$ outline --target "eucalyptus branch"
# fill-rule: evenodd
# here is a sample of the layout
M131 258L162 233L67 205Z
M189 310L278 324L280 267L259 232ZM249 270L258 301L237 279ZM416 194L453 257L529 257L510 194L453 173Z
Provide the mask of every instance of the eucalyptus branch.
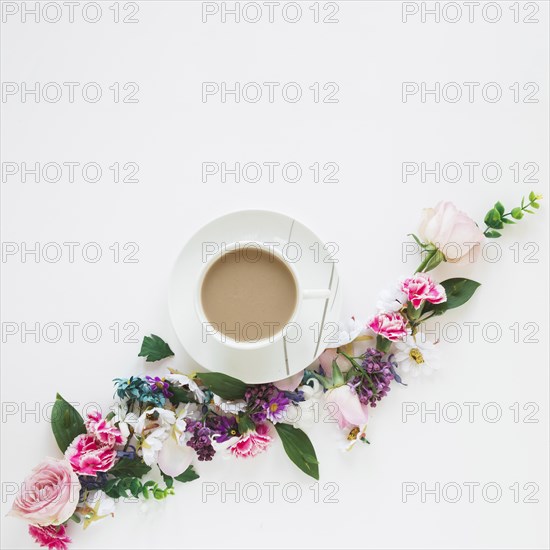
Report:
M525 213L534 214L534 209L538 209L540 206L538 202L542 197L542 195L538 195L531 191L529 195L529 203L525 205L525 198L523 197L520 206L513 208L510 212L505 212L505 207L500 201L496 203L492 209L487 212L484 221L486 228L483 233L487 238L497 238L501 236L500 230L507 224L513 224L522 219Z

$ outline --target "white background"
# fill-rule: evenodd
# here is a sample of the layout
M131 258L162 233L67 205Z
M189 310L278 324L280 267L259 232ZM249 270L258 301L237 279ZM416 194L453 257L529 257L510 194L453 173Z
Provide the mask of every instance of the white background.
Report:
M538 23L515 23L511 3L501 3L501 21L489 24L478 7L471 23L465 10L457 24L412 16L403 24L401 2L339 2L338 24L313 23L312 2L301 2L302 18L294 24L285 22L277 8L274 22L245 23L220 22L220 15L201 22L201 2L139 2L138 24L113 23L112 2L101 2L103 17L95 24L85 22L76 7L75 22L39 23L13 15L2 26L2 81L15 83L80 82L74 104L65 95L57 104L11 95L2 102L2 162L97 162L104 168L101 181L22 182L19 175L2 182L2 241L9 244L80 242L73 264L65 253L57 263L18 254L2 257L2 328L17 326L18 334L2 336L2 547L27 548L32 545L23 522L5 517L13 498L9 493L45 455L59 456L46 417L56 391L80 407L93 401L105 409L112 401L111 378L144 372L138 343L116 343L111 326L133 323L139 327L136 340L152 332L167 339L177 355L171 364L189 372L196 368L176 341L167 313L167 284L175 257L188 237L210 219L241 207L280 210L310 226L323 240L338 243L345 315L370 316L379 291L416 267L419 258L411 257L405 266L401 246L416 228L421 209L449 199L479 221L498 198L510 209L532 189L548 193L548 3L536 2ZM483 259L472 265L438 268L435 277L467 276L483 283L470 303L441 320L460 324L461 337L450 327L440 343L441 370L433 377L412 380L407 388L394 386L389 397L373 412L367 433L372 444L343 455L336 447L336 430L330 425L316 425L311 433L321 465L320 502L315 502L312 482L287 461L279 444L253 461L218 460L197 466L201 480L177 487L177 495L145 512L139 504L119 505L115 520L107 519L84 530L72 524L73 548L359 548L547 548L548 542L548 201L544 199L540 213L508 228L487 257L502 253L499 261ZM304 172L300 182L222 183L214 178L201 183L201 166L205 162L299 162ZM293 105L277 94L274 103L220 102L220 95L201 101L201 82L300 82L305 95ZM418 176L402 182L402 162L498 162L503 172L499 182L485 182L478 169L474 182L421 182ZM479 82L473 102L421 101L418 94L403 103L400 90L403 82ZM478 402L472 423L463 404L461 421L401 419L404 402L435 404ZM416 494L403 503L402 484L460 483L464 493L457 504ZM66 329L56 344L21 335L22 324L79 322L72 343ZM263 491L257 504L220 493L205 499L203 482L226 483L228 490L254 481ZM315 162L338 162L338 183L313 183L308 166ZM139 164L138 183L114 183L109 168L114 162ZM338 104L314 103L309 85L336 81ZM113 103L112 83L137 82L139 103ZM515 182L508 166L537 162L539 183ZM136 263L115 262L109 246L131 242L139 246ZM537 103L514 102L509 86L538 83ZM99 82L104 94L97 104L84 101L80 92L85 82ZM503 90L502 100L489 104L479 92L486 82L497 82ZM96 264L82 259L82 244L98 242L104 255ZM80 328L88 322L99 323L103 334L97 343L86 343ZM480 491L490 481L502 488L501 501L490 504ZM502 418L491 424L481 407L492 401L502 410ZM525 403L536 403L535 423L525 423ZM481 334L486 323L498 323L503 333L495 343L493 329ZM298 483L303 495L293 504L294 486L281 490L286 483ZM531 492L527 483L537 484L536 503L523 502ZM471 503L464 482L479 483ZM323 502L336 483L338 503ZM266 482L278 483L271 504ZM479 322L470 343L466 324ZM508 407L519 403L519 423ZM519 323L519 343L514 342L513 323ZM509 487L519 482L519 503ZM521 21L533 10L520 5ZM536 344L525 342L534 327Z

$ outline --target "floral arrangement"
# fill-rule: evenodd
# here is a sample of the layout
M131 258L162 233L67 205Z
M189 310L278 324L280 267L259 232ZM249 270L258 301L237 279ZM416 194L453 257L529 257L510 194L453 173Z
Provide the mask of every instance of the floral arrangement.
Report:
M453 278L438 283L427 273L443 262L458 263L475 258L484 238L499 238L505 225L514 223L538 208L540 196L533 193L508 213L499 201L485 216L485 231L451 203L443 202L425 211L415 241L422 250L423 258L415 273L381 294L376 313L366 324L353 319L342 326L334 346L324 351L315 366L289 378L273 383L250 385L222 373L197 373L188 376L168 367L162 375L114 379L115 393L120 402L105 418L100 412L91 412L84 418L58 394L52 412L52 432L64 458L45 458L25 480L10 513L27 521L31 537L39 544L52 550L65 550L70 542L66 527L71 520L84 526L113 514L115 501L122 497L161 500L173 495L175 482L184 483L199 478L192 463L211 460L218 453L230 454L239 459L253 457L267 450L278 435L290 460L307 475L319 480L319 465L313 445L304 431L314 414L312 404L322 399L333 404L334 418L342 433L343 448L348 450L359 442L367 443L366 430L369 407L375 407L387 396L393 382L402 384L401 373L416 375L434 368L434 343L423 337L422 324L428 319L465 304L479 287L479 283L465 278ZM168 344L155 334L144 338L140 353L149 362L159 361L174 355Z

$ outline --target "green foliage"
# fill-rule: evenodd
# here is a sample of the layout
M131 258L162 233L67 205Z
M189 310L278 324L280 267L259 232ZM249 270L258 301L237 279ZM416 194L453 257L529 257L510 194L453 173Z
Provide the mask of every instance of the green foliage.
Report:
M195 471L193 467L194 466L189 466L183 473L179 475L174 478L176 481L183 483L192 481L199 478L200 477Z
M169 387L169 391L173 394L169 399L173 405L177 407L181 403L192 403L197 401L193 393L180 386L176 386L170 383Z
M524 217L524 213L535 213L530 208L538 209L540 206L538 202L542 197L542 195L537 195L532 190L529 194L529 202L526 206L524 197L522 198L520 206L514 208L509 212L505 214L505 207L501 202L497 202L492 209L488 211L485 217L484 222L487 227L484 232L484 235L489 238L498 238L502 235L499 230L503 229L504 225L517 223L513 220L519 221Z
M240 434L243 435L249 431L255 429L255 424L248 415L239 412L239 416L237 418L238 429Z
M168 344L158 336L151 334L151 336L145 336L143 340L140 352L137 356L141 357L146 357L146 362L155 362L174 355Z
M314 448L309 438L303 431L288 424L276 423L275 427L280 438L283 444L284 449L291 461L300 469L305 473L317 480L319 479L319 463L317 460Z
M60 450L64 453L70 444L78 435L86 433L84 420L75 408L58 394L52 410L51 423L53 433Z
M222 373L199 373L197 376L209 390L223 399L230 400L236 400L241 399L244 397L247 387L245 383L237 379Z
M109 471L108 473L118 478L131 477L135 477L140 478L151 470L152 468L139 459L121 458Z
M172 486L163 488L159 486L157 482L150 480L144 483L136 477L124 477L122 478L113 478L106 483L103 489L106 494L112 498L128 497L131 496L138 498L142 496L147 499L152 495L156 500L161 500L170 495L176 494Z
M464 278L451 278L440 283L445 289L448 301L438 304L425 303L423 313L429 312L433 312L432 315L440 315L444 313L449 309L453 309L462 305L470 299L480 285L478 282Z

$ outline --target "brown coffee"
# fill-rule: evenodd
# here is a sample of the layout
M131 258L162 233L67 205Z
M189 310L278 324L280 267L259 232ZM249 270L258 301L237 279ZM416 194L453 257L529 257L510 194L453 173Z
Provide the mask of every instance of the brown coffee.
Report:
M238 342L253 342L272 337L279 332L291 318L295 309L297 300L297 289L293 275L283 261L273 254L258 247L244 247L228 252L214 262L205 275L201 291L201 298L204 314L215 329L227 337Z

